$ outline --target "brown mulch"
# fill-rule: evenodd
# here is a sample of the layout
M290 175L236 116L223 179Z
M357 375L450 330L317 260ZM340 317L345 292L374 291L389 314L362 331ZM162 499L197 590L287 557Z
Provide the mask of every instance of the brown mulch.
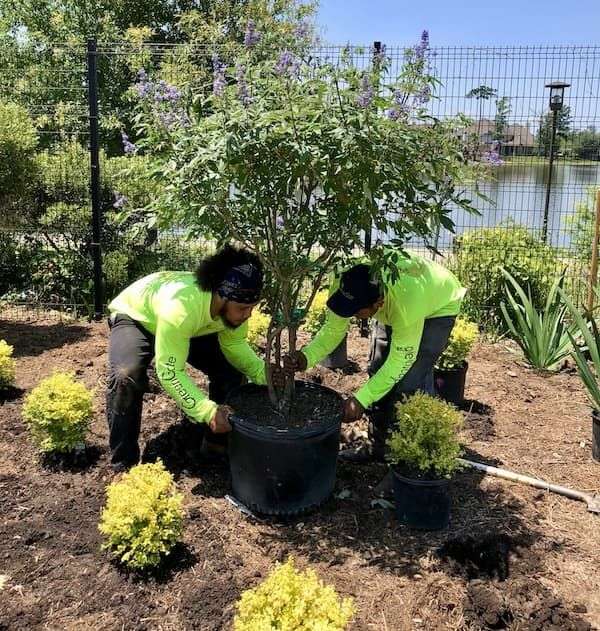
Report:
M389 510L372 504L373 488L386 472L385 466L354 467L340 463L335 496L316 513L288 521L255 521L242 515L223 498L230 490L227 472L202 468L187 428L171 400L158 390L146 395L141 441L147 459L163 458L185 496L186 518L183 541L159 571L143 576L127 573L100 550L101 538L97 526L107 484L113 479L106 454L107 434L104 418L104 382L107 337L105 323L0 320L0 337L15 345L17 384L0 405L0 629L201 629L205 631L229 630L239 594L264 578L276 562L294 554L300 566L310 565L342 595L355 597L358 610L351 630L513 629L542 631L598 628L600 624L600 517L587 512L584 504L468 471L459 474L453 485L453 514L449 529L434 533L413 532L397 523ZM506 343L480 344L471 356L465 410L465 437L467 456L591 492L600 491L600 466L592 461L590 451L590 412L577 375L571 370L547 376L528 369ZM55 369L70 370L95 391L95 415L85 457L68 463L42 462L28 438L20 413L24 394ZM348 352L355 365L347 371L313 370L309 377L347 394L363 382L368 342L353 331ZM363 420L345 431L349 441L362 441L366 427Z

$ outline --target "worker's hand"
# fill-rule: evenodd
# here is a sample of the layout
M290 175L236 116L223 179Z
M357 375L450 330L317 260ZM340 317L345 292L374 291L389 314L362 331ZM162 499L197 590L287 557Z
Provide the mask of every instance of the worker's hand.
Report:
M350 422L355 421L361 418L365 410L361 403L354 397L350 397L344 401L343 408L343 415L342 422Z
M229 421L229 416L233 414L234 410L230 407L226 405L219 405L209 425L210 430L214 433L226 433L231 431L232 427Z
M284 368L275 364L271 364L271 369L272 381L274 388L284 388L286 384L286 376L287 374Z
M297 372L302 372L306 370L308 361L305 355L300 351L295 351L283 357L284 371L289 375L293 376Z

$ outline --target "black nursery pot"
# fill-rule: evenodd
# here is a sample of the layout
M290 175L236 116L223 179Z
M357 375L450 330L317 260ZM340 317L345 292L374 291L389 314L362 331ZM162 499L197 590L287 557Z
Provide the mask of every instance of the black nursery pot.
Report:
M449 523L451 502L449 489L450 479L430 480L420 480L406 477L394 469L394 492L396 517L402 523L412 528L423 530L438 530L446 528Z
M592 456L595 461L600 462L600 411L594 409L592 412Z
M459 406L464 400L466 377L468 368L468 364L465 360L460 368L444 370L435 368L434 375L435 387L438 394L445 401Z
M332 494L335 483L337 455L339 447L342 405L340 395L331 389L313 383L296 382L296 409L289 424L284 424L270 408L267 387L250 384L242 386L231 393L227 402L236 410L231 420L233 429L229 441L229 456L233 494L242 503L257 513L280 516L297 515L318 507ZM299 418L304 411L309 415L306 419Z

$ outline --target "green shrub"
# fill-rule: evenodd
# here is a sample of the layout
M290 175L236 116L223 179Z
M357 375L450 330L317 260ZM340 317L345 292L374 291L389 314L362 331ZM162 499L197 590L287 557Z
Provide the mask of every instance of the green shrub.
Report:
M595 210L595 200L598 189L594 187L590 187L587 191L587 197L583 200L576 203L575 210L572 216L567 217L566 224L570 239L571 249L576 257L585 262L590 262L592 254L592 246L594 234Z
M15 376L16 360L12 357L13 351L13 347L4 340L0 340L0 391L8 388L13 385Z
M9 199L18 199L27 192L36 171L34 158L34 154L37 144L37 134L32 121L26 109L16 103L0 101L0 200L5 203Z
M458 467L457 459L461 451L458 433L463 421L461 413L453 406L439 399L423 393L417 392L404 402L397 405L396 410L397 428L389 438L387 443L389 450L388 458L390 462L418 475L437 478L450 477Z
M317 333L325 322L327 311L327 307L326 303L329 295L327 291L319 291L316 295L306 315L305 321L302 328L313 335Z
M259 308L255 308L253 311L251 316L248 321L248 330L247 339L250 345L255 348L259 348L260 344L264 341L267 335L270 322L270 317L262 312Z
M17 241L15 233L5 232L0 227L0 298L9 291L21 288L26 275L20 263L20 259Z
M68 452L83 442L93 413L92 402L92 393L82 384L75 381L73 373L57 373L45 379L28 394L23 407L23 417L28 426L34 441L42 452Z
M439 358L437 367L443 370L449 370L461 367L476 341L478 336L478 329L477 324L462 317L458 317L452 330L447 347Z
M266 580L256 587L245 591L237 605L238 612L234 621L234 631L342 631L346 629L354 613L353 599L340 599L333 588L324 584L312 569L302 571L296 570L292 557L284 564L280 565L270 573Z
M163 463L159 460L155 463L137 465L107 488L107 502L102 512L99 530L107 538L102 547L109 550L124 564L133 569L142 569L157 566L181 538L183 526L183 495L177 492L172 475L164 467Z
M534 305L538 308L544 305L547 293L560 268L555 250L543 242L526 228L512 223L508 223L494 228L480 228L468 231L455 239L454 254L450 267L468 290L462 308L463 313L474 321L483 322L501 330L505 330L500 306L505 296L504 289L505 281L500 268L504 267L526 291L530 291Z

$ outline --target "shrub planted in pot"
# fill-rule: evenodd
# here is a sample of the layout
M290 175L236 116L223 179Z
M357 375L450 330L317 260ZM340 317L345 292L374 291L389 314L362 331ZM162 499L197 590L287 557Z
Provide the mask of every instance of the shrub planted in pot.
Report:
M337 418L325 418L329 406L319 406L314 388L297 388L293 375L287 375L284 387L274 387L272 365L281 365L282 347L293 353L297 345L297 332L328 274L362 248L364 227L371 226L398 237L391 242L400 248L412 236L432 240L439 225L452 228L451 212L457 207L476 213L464 192L464 179L473 177L473 165L466 160L460 130L469 125L464 117L440 120L432 118L427 105L437 84L428 64L428 37L425 33L417 53L409 51L397 77L390 76L391 62L383 52L375 56L367 69L354 62L355 50L349 46L335 63L314 56L311 42L289 34L274 47L258 43L245 49L237 59L224 59L225 51L214 49L212 91L201 81L173 87L152 78L153 68L145 68L133 90L139 97L136 114L139 153L151 155L156 164L152 172L163 184L148 213L155 227L223 242L233 241L259 255L265 270L264 310L272 318L266 335L267 385L259 392L249 386L240 397L248 399L236 408L236 416L254 427L257 442L267 419L271 428L252 466L265 462L265 448L273 462L280 459L276 442L290 439L296 424L329 426ZM384 247L376 247L370 254L376 267L384 264ZM243 423L234 423L232 437L234 442ZM235 468L237 456L232 453L231 466ZM390 252L392 259L402 255L397 251ZM245 413L252 406L255 415Z
M323 583L312 568L302 571L295 568L294 562L291 558L271 572L267 579L256 587L245 591L237 605L237 614L234 621L234 631L255 631L276 629L280 631L343 631L347 629L355 610L352 598L341 599L332 587Z
M450 336L448 345L440 357L434 372L435 386L437 392L441 398L450 403L460 405L464 399L466 376L468 368L467 357L478 337L478 328L476 324L463 317L458 317Z
M463 416L454 406L429 395L418 392L397 405L396 421L397 427L388 440L388 460L393 465L396 514L399 521L413 528L429 530L441 529L449 525L450 503L449 486L451 478L459 466L457 459L461 452L458 434L463 422Z

